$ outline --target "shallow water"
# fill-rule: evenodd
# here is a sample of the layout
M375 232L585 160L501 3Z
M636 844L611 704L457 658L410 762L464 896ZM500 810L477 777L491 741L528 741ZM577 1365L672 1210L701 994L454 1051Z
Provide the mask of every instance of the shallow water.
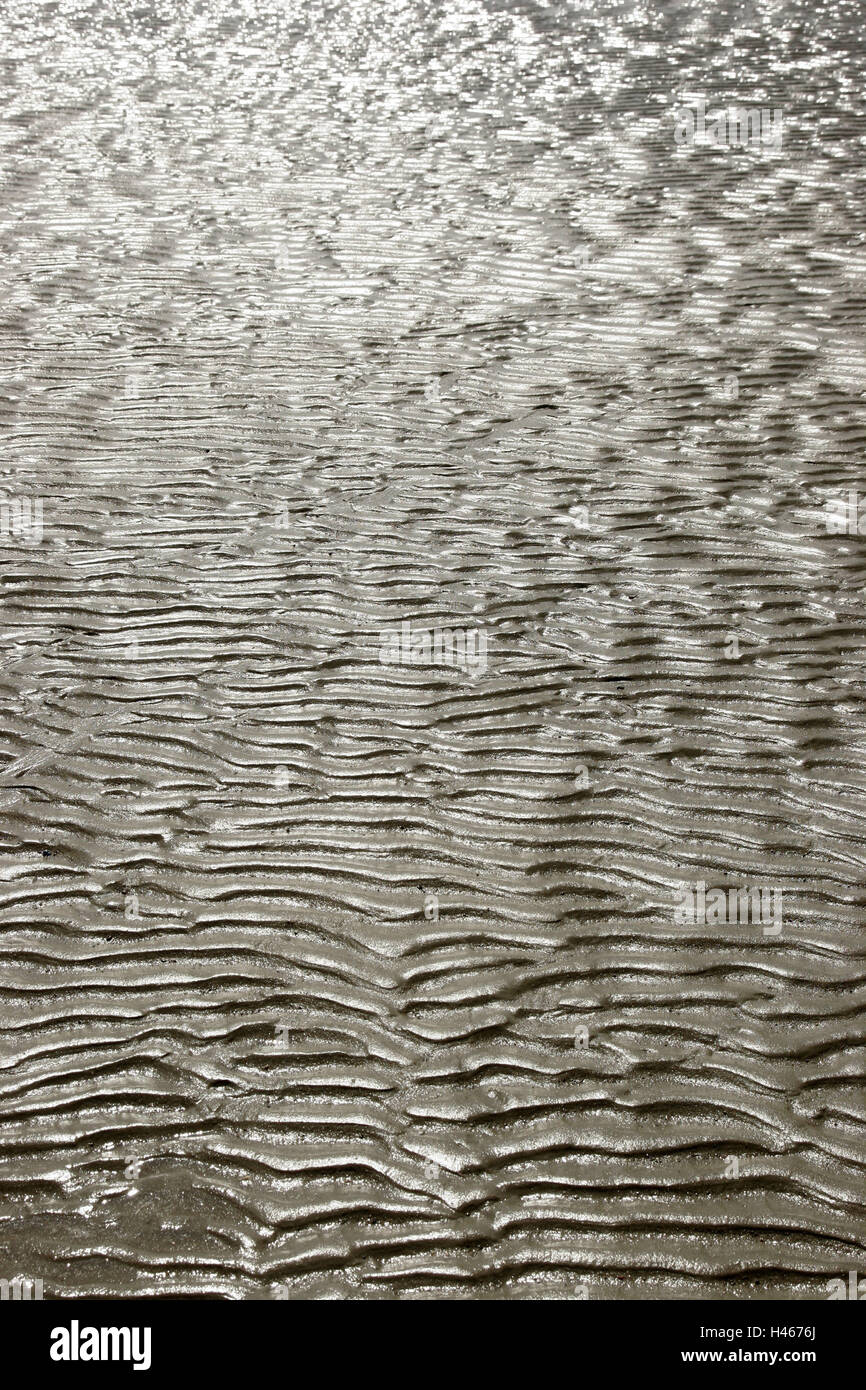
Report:
M855 4L353 3L114 3L109 7L25 3L4 7L0 345L3 809L0 879L0 1274L44 1278L45 1297L183 1293L229 1298L814 1298L864 1260L865 499L830 530L827 507L866 487L863 464L866 277L862 12ZM782 144L691 146L675 140L676 108L697 99L784 113ZM683 883L775 893L775 916L679 921Z

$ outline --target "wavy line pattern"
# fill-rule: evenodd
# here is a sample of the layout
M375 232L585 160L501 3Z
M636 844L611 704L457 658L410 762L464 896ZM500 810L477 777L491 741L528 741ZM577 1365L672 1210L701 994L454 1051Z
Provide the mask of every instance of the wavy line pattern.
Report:
M827 1279L864 1267L866 737L863 533L827 531L826 504L866 484L863 54L856 7L777 0L722 5L460 0L328 7L319 0L181 0L93 9L29 1L4 8L0 492L44 501L44 535L3 534L0 803L0 1274L43 1277L47 1296L274 1298L824 1298ZM679 147L671 112L691 95L785 111L781 150ZM781 928L675 920L680 885L773 885L785 906ZM485 670L379 662L380 632L479 628L488 642Z

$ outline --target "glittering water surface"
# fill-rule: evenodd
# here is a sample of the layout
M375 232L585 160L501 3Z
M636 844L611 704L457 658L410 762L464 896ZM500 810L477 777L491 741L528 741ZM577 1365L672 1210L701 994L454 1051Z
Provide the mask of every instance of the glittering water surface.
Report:
M864 1259L863 929L866 780L864 493L864 47L859 4L430 3L24 3L3 6L0 354L2 630L0 1105L0 1275L44 1278L46 1296L194 1293L229 1298L815 1298ZM679 142L677 110L782 111L782 142ZM681 920L682 884L775 892L780 918ZM444 628L465 659L433 659Z

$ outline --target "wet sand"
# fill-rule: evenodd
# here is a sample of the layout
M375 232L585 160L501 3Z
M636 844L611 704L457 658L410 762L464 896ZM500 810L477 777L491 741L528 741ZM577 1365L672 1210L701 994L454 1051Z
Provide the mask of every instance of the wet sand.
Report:
M863 24L843 5L419 4L121 4L100 11L24 3L4 14L0 420L3 431L0 951L0 1276L43 1278L46 1297L188 1294L231 1299L826 1298L827 1281L864 1267L864 964L866 500L834 532L826 509L866 486ZM693 96L785 112L780 149L677 144L673 112ZM732 921L706 910L707 893L731 887L771 892L777 914Z

